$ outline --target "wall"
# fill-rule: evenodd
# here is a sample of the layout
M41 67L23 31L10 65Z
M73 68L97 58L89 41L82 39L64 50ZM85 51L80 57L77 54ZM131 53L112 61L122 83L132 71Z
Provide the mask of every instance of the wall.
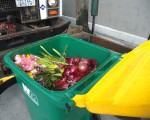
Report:
M98 27L96 27L96 30L99 26L102 27L106 27L106 29L109 28L113 30L120 31L124 33L128 33L132 35L139 36L141 40L140 42L143 42L144 39L143 38L147 39L150 33L150 0L99 0L99 12L97 17L96 18L96 23ZM75 12L76 4L75 0L63 0L64 10L63 14L66 16L72 17L75 18ZM89 21L91 22L91 17L89 13ZM90 4L89 6L89 11L90 12ZM133 42L133 40L129 40L132 42Z
M63 2L63 15L71 17L76 18L76 0L62 0Z
M148 37L148 36L150 32L150 0L99 0L99 14L97 18L96 19L96 23L102 25L122 31L126 32L143 37Z

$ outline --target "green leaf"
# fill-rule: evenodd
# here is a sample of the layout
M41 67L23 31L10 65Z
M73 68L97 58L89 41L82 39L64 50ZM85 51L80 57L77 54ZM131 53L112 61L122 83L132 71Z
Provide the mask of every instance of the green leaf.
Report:
M62 74L60 73L57 73L53 75L57 76L62 77Z
M60 68L56 68L53 70L57 73L60 73L61 71L61 69Z
M53 76L51 78L52 82L53 81L57 80L57 77Z
M50 56L53 56L42 46L40 46L43 50L45 52Z
M52 90L56 90L57 89L54 83L53 83L54 81L62 78L62 74L64 70L64 69L59 68L58 65L59 64L67 65L66 58L65 60L67 45L65 48L62 54L60 52L53 48L52 50L58 55L56 56L54 56L47 51L43 46L40 46L41 48L44 52L41 52L42 56L43 57L37 57L38 59L37 58L37 63L41 65L45 65L47 67L43 68L40 68L42 72L40 74L36 74L36 78L35 78L38 82L41 78L44 79L45 85L45 87Z
M49 61L48 60L43 58L37 57L38 59L37 58L37 63L40 64L48 66L54 63L51 62Z
M65 59L66 55L66 51L68 47L68 46L67 44L62 54L62 55Z
M58 55L61 57L62 56L57 50L53 48L53 51Z

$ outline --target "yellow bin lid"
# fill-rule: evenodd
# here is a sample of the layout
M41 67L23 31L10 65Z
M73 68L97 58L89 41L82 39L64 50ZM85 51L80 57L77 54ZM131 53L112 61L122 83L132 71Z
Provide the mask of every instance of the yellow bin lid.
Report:
M77 95L73 98L72 99L78 107L86 107L88 111L98 114L108 114L113 115L124 116L135 117L150 118L150 41L147 41L142 44L130 52L122 56L122 59L103 76L92 88L89 92L83 95Z

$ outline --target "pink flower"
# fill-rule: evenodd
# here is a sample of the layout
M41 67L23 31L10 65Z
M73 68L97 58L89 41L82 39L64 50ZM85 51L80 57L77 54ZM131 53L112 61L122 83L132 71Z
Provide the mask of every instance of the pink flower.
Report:
M30 58L32 61L36 61L37 59L38 58L34 55L30 54Z
M22 59L21 55L16 55L14 59L15 59L15 64L19 65L21 63Z
M24 55L16 55L15 58L15 63L21 67L24 71L29 71L33 70L36 65L37 67L36 59L37 57L31 54L32 55L26 55L22 54Z
M33 61L29 58L23 58L21 62L21 66L24 71L29 71L33 70L35 65L35 61Z

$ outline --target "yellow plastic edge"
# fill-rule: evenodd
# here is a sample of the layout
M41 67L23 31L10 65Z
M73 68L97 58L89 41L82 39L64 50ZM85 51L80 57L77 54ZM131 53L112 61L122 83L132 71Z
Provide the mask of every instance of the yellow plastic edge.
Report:
M130 52L122 56L124 58L121 60L108 72L97 82L89 92L83 95L77 95L73 98L71 99L75 101L76 106L81 107L86 107L89 112L100 114L106 114L123 116L138 117L146 118L150 118L150 41L147 41L142 44Z

